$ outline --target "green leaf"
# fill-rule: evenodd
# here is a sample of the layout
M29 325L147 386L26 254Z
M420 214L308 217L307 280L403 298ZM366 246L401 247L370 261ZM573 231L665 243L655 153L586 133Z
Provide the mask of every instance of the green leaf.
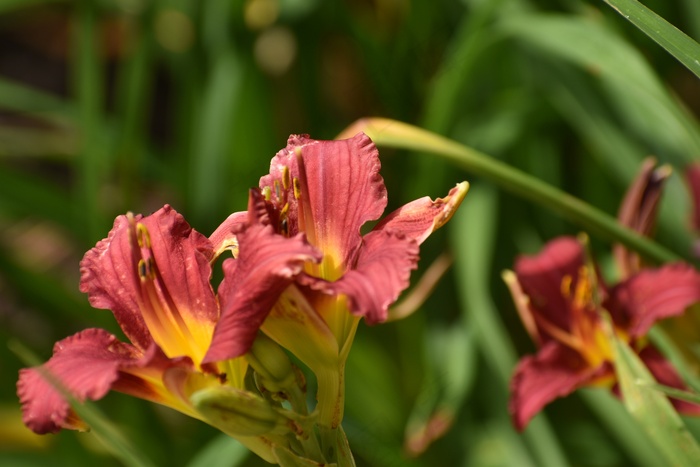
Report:
M664 464L665 460L658 448L652 443L644 430L612 394L609 390L598 388L585 388L577 392L592 411L609 430L611 436L617 445L623 449L629 458L633 460L639 467L656 467Z
M625 406L630 413L640 424L667 459L671 465L680 466L700 465L700 447L685 426L682 420L666 397L651 386L657 384L650 372L633 350L610 331L615 357L615 369L622 393Z
M696 75L700 78L700 45L688 36L644 5L635 0L603 0L609 5L643 32L665 49Z
M187 465L189 467L235 467L242 464L248 458L250 451L243 445L236 440L223 434L218 436L201 449Z
M639 51L600 21L569 15L539 13L513 16L501 22L501 28L504 32L529 45L538 53L573 63L601 81L608 95L608 101L615 106L628 125L636 130L637 135L655 147L670 152L681 163L695 159L700 150L700 131L697 123L690 114L669 92Z

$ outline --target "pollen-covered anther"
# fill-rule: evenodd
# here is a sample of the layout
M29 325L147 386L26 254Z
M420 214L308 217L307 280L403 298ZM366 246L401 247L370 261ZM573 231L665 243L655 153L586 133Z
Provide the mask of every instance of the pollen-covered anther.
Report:
M264 188L263 186L262 192L264 199L269 202L271 199L271 190L269 186L265 186Z
M151 242L150 235L146 227L141 223L136 223L136 235L138 246L142 248L146 248L151 249Z
M560 291L563 297L567 299L571 297L571 291L572 283L573 279L571 275L566 275L561 279Z
M290 204L286 203L281 210L279 215L280 219L280 230L283 235L288 236L289 232L288 214L289 210L289 205Z
M153 258L148 258L139 260L138 266L138 274L141 281L144 282L155 279L155 264Z
M288 166L284 166L282 170L282 185L285 191L289 189L290 185L290 172Z
M296 176L293 180L293 187L294 195L295 199L300 199L301 195L301 186L300 181Z

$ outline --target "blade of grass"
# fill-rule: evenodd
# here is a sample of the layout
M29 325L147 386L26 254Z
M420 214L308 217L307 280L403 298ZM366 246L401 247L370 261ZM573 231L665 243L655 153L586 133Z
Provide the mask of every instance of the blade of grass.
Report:
M76 161L78 177L77 188L76 218L83 227L83 239L88 245L101 238L104 227L109 224L103 218L99 203L99 193L104 180L104 173L109 167L107 163L107 147L102 135L102 121L103 76L97 48L97 4L90 0L79 0L76 6L75 19L76 25L73 42L76 59L73 65L73 90L78 102L80 131L82 146L80 154Z
M698 77L700 78L700 45L691 38L644 5L635 0L602 0L666 50Z
M36 368L42 375L69 403L78 416L90 426L92 432L114 457L122 461L127 467L156 467L153 463L131 443L121 430L114 426L100 410L91 403L77 401L58 379L48 371L40 366L42 362L28 349L18 341L12 340L8 344L13 352L17 355L24 364Z
M242 464L249 456L250 452L247 448L236 440L223 434L216 437L200 450L187 465L187 467L235 467Z
M495 190L480 185L479 189L472 189L467 203L456 214L451 225L453 235L451 243L455 251L455 267L463 309L466 314L465 323L473 327L483 354L498 376L501 388L507 393L512 372L517 360L517 354L509 336L488 293L491 274L490 266L493 255L496 224L497 199ZM537 458L535 465L559 466L568 465L566 458L553 431L543 416L538 416L530 424L523 435Z
M435 154L464 169L491 181L508 191L553 210L591 233L595 233L608 240L619 242L648 258L663 263L680 259L677 255L664 247L620 225L615 218L555 187L480 152L443 137L405 123L383 118L369 118L358 121L343 132L340 137L363 131L378 145Z
M146 10L130 23L133 30L134 41L133 48L119 77L117 105L120 116L120 133L117 146L115 159L119 172L122 190L122 199L127 210L136 204L136 195L142 184L142 170L145 141L144 141L151 102L149 92L153 77L153 51L154 45L151 31L148 25L153 22L152 6L148 6Z
M54 112L66 115L72 115L75 110L70 102L62 98L33 88L21 83L5 78L0 78L0 106L5 109L23 112Z
M575 64L602 84L609 103L615 106L627 125L634 129L638 138L645 140L647 145L657 151L663 151L680 163L695 160L700 152L700 130L697 122L683 105L673 97L639 51L600 21L571 15L533 13L509 17L500 23L501 31L531 47L533 52Z
M666 458L672 466L700 465L700 447L690 433L668 399L662 394L651 387L655 382L654 378L641 360L627 344L623 342L613 333L610 323L608 334L612 342L615 359L615 369L626 408L639 423Z
M664 465L665 459L638 424L629 414L619 400L612 395L610 391L599 389L582 389L577 392L588 406L609 430L615 441L638 466L653 467Z

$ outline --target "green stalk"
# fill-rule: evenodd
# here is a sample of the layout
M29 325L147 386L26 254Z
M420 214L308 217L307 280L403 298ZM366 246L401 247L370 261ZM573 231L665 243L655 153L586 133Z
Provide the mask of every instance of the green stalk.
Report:
M322 452L327 462L332 463L336 462L341 467L345 466L350 467L355 465L344 433L341 426L344 404L344 377L345 367L344 363L336 368L325 368L316 372L318 383L317 398L318 402L316 410Z
M339 137L347 137L363 130L377 145L415 151L432 153L474 174L478 175L495 183L505 190L535 202L556 212L586 230L610 241L619 242L649 259L662 263L680 260L677 254L623 226L613 217L575 197L532 176L495 159L485 154L433 133L405 123L383 118L370 118L360 120L345 130Z

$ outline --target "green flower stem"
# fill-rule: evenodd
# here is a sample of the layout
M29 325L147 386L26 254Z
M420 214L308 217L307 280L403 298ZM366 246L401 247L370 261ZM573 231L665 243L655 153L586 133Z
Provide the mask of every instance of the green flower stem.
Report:
M354 461L341 426L344 404L344 362L336 367L326 367L316 372L318 382L317 399L318 403L316 409L318 426L322 452L326 461L330 463L336 463L340 467L354 467Z
M619 224L615 218L573 196L538 179L480 152L438 135L408 124L388 119L378 118L370 118L360 120L344 131L339 137L346 137L363 130L378 146L391 147L435 154L474 174L478 175L495 183L506 190L549 208L581 227L610 241L618 242L652 260L662 263L680 260L679 256L660 245Z
M300 441L308 458L320 461L324 458L321 448L315 433L314 424L314 417L309 417L305 394L298 385L294 384L288 391L289 401L294 412L304 417L301 423L304 432Z

